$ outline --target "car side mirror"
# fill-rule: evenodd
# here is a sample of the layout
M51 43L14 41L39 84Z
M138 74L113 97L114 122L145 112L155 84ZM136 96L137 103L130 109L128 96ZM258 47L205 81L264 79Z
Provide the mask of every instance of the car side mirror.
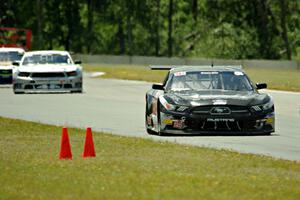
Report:
M265 83L256 83L256 88L257 90L262 89L266 89L267 88L267 84Z
M19 66L20 64L20 62L18 61L13 61L12 64L14 66Z
M152 87L152 89L159 90L164 90L164 86L161 84L153 84Z
M80 60L75 60L74 63L77 64L82 64L82 61Z

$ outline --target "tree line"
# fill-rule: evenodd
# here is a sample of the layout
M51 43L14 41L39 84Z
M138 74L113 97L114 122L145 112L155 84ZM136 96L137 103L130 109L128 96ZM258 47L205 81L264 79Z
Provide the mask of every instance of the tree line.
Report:
M79 53L128 55L165 56L212 57L219 58L242 59L290 59L300 53L300 0L294 0L4 0L0 5L0 27L7 27L28 28L33 30L32 49L63 49Z

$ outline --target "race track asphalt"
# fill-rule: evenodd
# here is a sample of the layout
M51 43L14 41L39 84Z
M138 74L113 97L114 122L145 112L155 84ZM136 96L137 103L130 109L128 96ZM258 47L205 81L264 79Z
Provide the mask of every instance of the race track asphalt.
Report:
M267 90L274 98L276 109L276 132L269 136L179 136L160 137L146 134L144 126L145 92L152 87L150 83L135 81L131 81L93 78L85 77L84 82L84 94L36 94L14 95L10 86L0 86L0 116L27 120L49 124L83 128L90 126L95 130L108 132L114 134L147 138L164 141L223 149L230 149L241 152L260 154L291 160L295 160L300 161L300 93L273 91Z

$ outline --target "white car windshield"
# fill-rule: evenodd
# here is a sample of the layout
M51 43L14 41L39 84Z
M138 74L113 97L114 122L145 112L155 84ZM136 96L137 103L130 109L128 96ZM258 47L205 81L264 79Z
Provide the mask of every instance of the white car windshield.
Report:
M0 61L3 62L10 62L14 61L21 60L22 56L22 54L21 54L17 51L10 51L8 52L0 52Z
M24 58L22 65L43 64L71 64L71 60L68 55L54 54L35 54L33 55L29 55Z
M253 89L250 82L247 77L243 72L238 71L234 72L230 71L221 72L215 71L199 71L195 72L180 72L174 73L169 84L169 90L174 91L181 91L192 90L196 91L205 90L224 90L245 91L252 91Z

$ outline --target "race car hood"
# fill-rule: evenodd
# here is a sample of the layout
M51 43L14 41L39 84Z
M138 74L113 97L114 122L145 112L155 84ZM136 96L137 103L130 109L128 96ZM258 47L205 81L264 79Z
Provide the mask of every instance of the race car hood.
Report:
M37 65L32 65L20 66L18 69L18 71L23 72L30 72L28 73L37 72L63 72L76 71L78 67L79 66L73 65L58 65L52 64L54 65L48 64L41 64Z
M164 95L165 99L171 103L179 105L195 106L208 105L229 105L244 106L248 106L262 104L267 103L271 98L266 94L261 94L254 91L226 91L216 90L214 91L193 91L171 92Z

